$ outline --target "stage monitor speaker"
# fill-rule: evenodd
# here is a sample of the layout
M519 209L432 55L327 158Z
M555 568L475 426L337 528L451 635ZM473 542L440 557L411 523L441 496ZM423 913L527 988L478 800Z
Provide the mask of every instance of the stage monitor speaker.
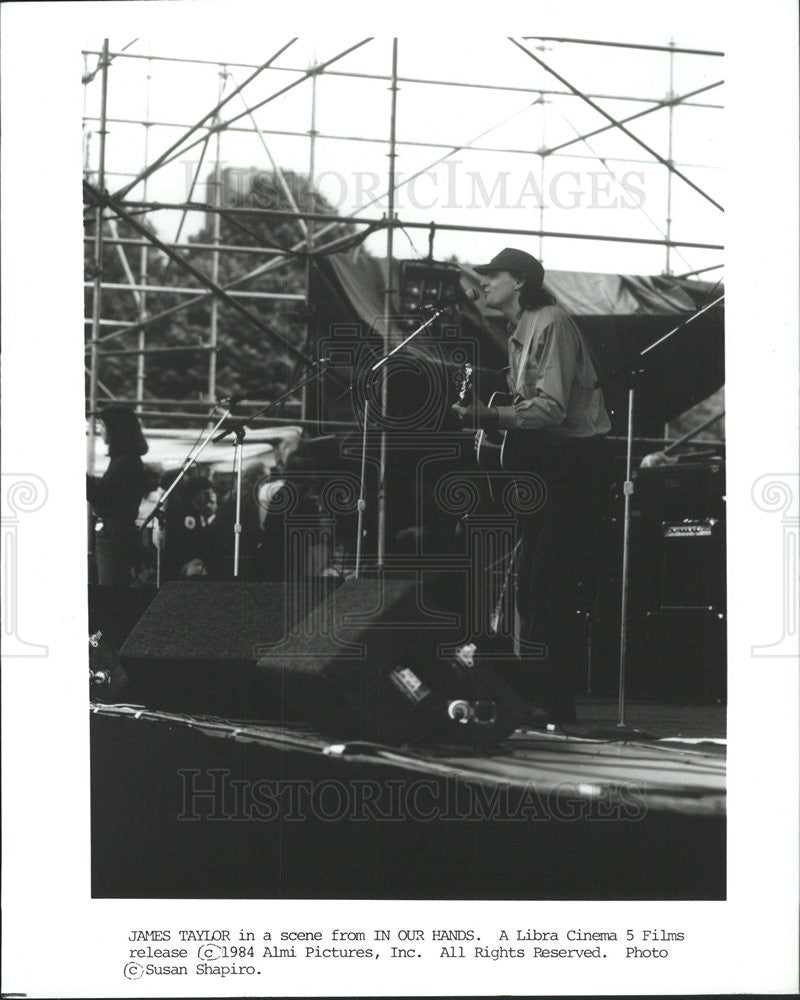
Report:
M427 307L435 308L443 301L456 296L460 289L461 271L457 264L449 262L410 260L401 260L399 267L399 299L401 310L408 313L417 313Z
M118 657L119 650L155 596L155 590L126 587L110 587L90 584L88 588L88 651L90 678L90 697L93 702L114 703L131 700L133 693L131 682Z
M724 519L725 509L725 464L721 461L691 462L637 469L632 474L634 489L632 500L632 517L656 522L675 521L685 518L709 518Z
M714 518L687 519L677 522L665 522L662 526L662 570L660 594L661 611L702 610L723 614L726 608L725 557L725 525Z
M105 644L117 652L158 592L154 589L89 585L88 590L88 624L90 634L102 630Z
M632 616L676 610L726 612L725 559L725 470L722 462L707 462L636 470L633 476L630 577L631 595L629 609Z
M293 624L337 585L336 579L316 579L301 587L288 587L282 583L260 583L229 581L171 581L164 584L121 648L119 658L146 707L187 713L208 714L239 719L274 718L276 709L256 667L257 649L280 642L291 631Z
M452 609L458 586L446 573L420 581L413 575L347 581L280 646L266 650L258 662L259 670L280 699L283 716L310 721L327 733L346 739L365 739L391 743L433 738L456 742L496 742L516 729L520 700L489 660L466 639L464 616Z

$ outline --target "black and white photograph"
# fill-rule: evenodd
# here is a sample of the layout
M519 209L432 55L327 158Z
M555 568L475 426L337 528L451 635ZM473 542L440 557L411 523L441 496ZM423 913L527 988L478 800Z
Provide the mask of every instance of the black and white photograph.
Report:
M755 27L721 4L502 5L497 11L404 4L382 22L359 4L284 12L259 3L155 2L3 5L3 607L5 996L481 995L791 993L797 986L798 431L797 182L797 15L790 4L768 0Z

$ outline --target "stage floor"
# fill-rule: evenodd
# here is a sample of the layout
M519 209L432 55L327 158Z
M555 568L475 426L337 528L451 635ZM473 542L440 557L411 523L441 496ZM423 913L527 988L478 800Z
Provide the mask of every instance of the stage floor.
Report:
M632 697L626 701L624 719L627 726L638 728L658 738L679 737L690 739L725 739L727 732L727 707L723 704L684 704L677 702L668 703ZM566 731L575 733L587 731L589 727L612 728L618 723L618 699L605 696L580 694L576 697L578 722L564 726Z
M346 741L299 724L252 722L173 714L132 705L92 704L92 894L98 898L523 899L725 899L726 888L725 750L723 708L630 703L627 721L659 737L610 739L607 725L616 723L616 705L609 699L579 699L580 722L561 730L521 728L500 744L485 747L432 744L407 747Z

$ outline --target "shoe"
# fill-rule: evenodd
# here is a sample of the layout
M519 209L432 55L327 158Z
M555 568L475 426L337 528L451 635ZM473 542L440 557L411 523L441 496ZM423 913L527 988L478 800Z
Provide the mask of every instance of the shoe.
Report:
M553 716L557 723L572 723L577 721L577 716L574 698L570 696L555 696L542 701L542 707Z
M518 713L517 725L529 728L544 729L550 726L555 725L557 721L552 714L539 706L527 701L521 703Z

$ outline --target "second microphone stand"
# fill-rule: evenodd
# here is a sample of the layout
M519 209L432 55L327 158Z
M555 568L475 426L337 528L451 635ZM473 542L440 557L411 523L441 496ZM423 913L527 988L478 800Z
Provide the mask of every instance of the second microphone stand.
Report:
M313 363L312 372L292 385L287 391L251 415L245 420L236 420L220 433L217 433L224 422L231 417L231 406L245 398L244 396L233 396L220 402L227 404L225 411L200 441L191 448L177 476L160 498L142 526L142 531L155 519L158 525L160 537L156 549L156 587L161 587L161 555L165 518L165 503L209 443L219 443L231 434L235 434L234 469L236 488L234 535L234 578L238 578L240 570L240 549L242 529L241 517L242 501L242 453L247 427L257 418L270 411L305 385L317 379L325 372L328 362L323 360Z
M242 528L241 518L242 500L242 453L247 428L254 420L267 413L295 393L299 389L320 377L324 374L329 363L326 358L313 363L311 372L288 388L284 393L245 419L236 420L227 428L213 438L214 443L219 443L231 434L235 434L234 451L235 502L234 545L234 578L238 579L240 570L240 551Z
M618 376L626 377L628 384L628 415L625 481L623 487L624 500L620 635L618 703L618 718L614 738L643 735L640 731L627 727L625 719L626 701L626 683L628 639L629 579L630 556L631 500L634 490L632 471L632 457L634 430L634 416L636 385L652 363L651 357L654 351L691 323L724 300L725 295L721 295L649 346L631 358L601 381L595 383L595 388L600 388Z
M366 468L367 434L369 422L369 395L371 379L388 361L434 322L441 315L453 306L454 302L449 302L435 310L430 317L369 369L365 379L361 458L360 483L359 495L357 507L358 513L355 566L354 571L354 578L359 579L362 555L362 544L364 517L366 510Z
M231 416L230 400L224 400L229 404L222 415L213 426L207 432L204 438L192 446L178 474L167 489L158 500L154 508L143 523L139 531L144 531L151 522L156 521L158 538L156 545L156 587L160 588L161 584L163 535L165 530L165 505L169 497L177 487L200 455L211 441L213 436L226 419Z

